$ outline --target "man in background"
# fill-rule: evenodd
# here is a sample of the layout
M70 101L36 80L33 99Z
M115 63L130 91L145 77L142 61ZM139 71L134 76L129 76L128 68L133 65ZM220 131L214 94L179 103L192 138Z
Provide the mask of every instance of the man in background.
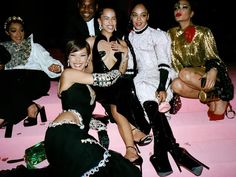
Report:
M90 36L95 36L100 33L98 22L95 16L97 12L98 8L98 0L73 0L68 2L68 12L66 13L65 28L64 35L64 39L65 45L70 39L75 39L79 36L85 37L86 38Z

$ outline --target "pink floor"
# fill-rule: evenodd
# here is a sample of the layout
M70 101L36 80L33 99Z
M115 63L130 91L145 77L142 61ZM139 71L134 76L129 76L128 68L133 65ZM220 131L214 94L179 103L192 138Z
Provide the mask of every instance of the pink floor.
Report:
M236 177L236 119L231 119L225 118L224 120L212 122L208 120L206 113L207 107L199 102L198 100L182 99L183 106L177 115L172 115L169 121L171 125L176 138L179 144L188 150L193 155L201 161L209 166L211 170L204 169L201 177ZM29 147L43 140L45 131L49 122L53 120L61 111L60 102L56 94L57 82L52 81L51 88L49 93L50 95L37 100L38 103L45 106L47 114L48 120L46 123L39 122L37 126L29 127L23 127L22 122L14 126L12 138L4 138L5 129L0 129L0 170L12 168L20 164L24 164L24 162L15 163L11 164L7 163L7 160L22 158L24 155L24 150ZM143 171L143 177L153 177L158 176L155 172L148 158L152 155L152 148L153 144L151 143L150 145L140 148L142 157L144 158ZM125 147L120 137L115 124L108 124L108 131L110 139L110 148L123 154ZM190 177L195 176L183 168L180 174L171 156L169 155L172 166L174 172L169 177ZM230 67L230 74L233 80L235 87L236 85L236 66ZM94 112L103 114L103 108L98 104ZM236 102L234 98L231 102L231 104L236 111ZM40 167L45 166L48 162L46 161L38 165ZM96 132L92 131L90 133L97 137Z

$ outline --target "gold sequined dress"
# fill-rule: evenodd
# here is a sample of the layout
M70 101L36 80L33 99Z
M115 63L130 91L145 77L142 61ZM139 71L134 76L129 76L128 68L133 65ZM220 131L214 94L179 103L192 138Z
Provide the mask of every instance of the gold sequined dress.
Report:
M218 54L218 53L215 40L213 35L210 29L206 27L193 25L186 28L188 29L183 30L179 27L175 27L168 30L168 34L170 35L172 42L171 46L172 50L172 64L174 69L178 72L183 68L186 67L203 67L205 66L205 62L210 59L218 59L220 63L222 61L221 60ZM187 39L189 34L191 39L189 40Z

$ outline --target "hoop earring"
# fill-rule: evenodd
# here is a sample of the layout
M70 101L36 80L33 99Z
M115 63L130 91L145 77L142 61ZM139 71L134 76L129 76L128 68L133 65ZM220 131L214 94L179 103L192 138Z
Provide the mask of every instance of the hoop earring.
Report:
M67 66L70 67L69 60L67 60Z

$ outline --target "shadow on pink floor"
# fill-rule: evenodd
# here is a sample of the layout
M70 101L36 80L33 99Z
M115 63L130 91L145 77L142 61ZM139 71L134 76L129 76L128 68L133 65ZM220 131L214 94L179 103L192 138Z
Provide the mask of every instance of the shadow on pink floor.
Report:
M206 112L208 108L197 100L182 99L183 106L177 115L172 115L169 121L178 143L189 151L192 155L210 167L210 170L204 169L201 177L236 177L236 153L235 149L236 145L236 119L230 119L226 118L220 121L209 121ZM43 140L45 132L49 122L53 120L61 111L60 101L57 96L56 92L57 88L57 82L53 81L52 80L49 95L36 101L40 104L45 106L47 114L48 120L46 123L41 123L40 119L38 119L38 125L31 127L23 127L22 122L14 126L12 138L4 138L5 129L0 129L0 169L6 169L13 168L20 164L24 164L24 162L15 163L11 164L7 163L7 160L23 158L25 149ZM148 158L152 155L153 143L144 147L140 147L141 155L144 159L143 170L143 177L154 177L158 176L154 170ZM110 139L110 148L124 154L125 147L121 139L115 124L110 123L108 126L108 132ZM195 176L185 169L182 168L182 172L180 173L175 163L170 155L169 156L174 173L168 176L173 177L189 177ZM236 84L236 70L234 68L229 71L231 76L235 86ZM104 112L103 108L98 104L95 110L95 113L103 114ZM236 109L236 102L235 99L230 102L234 109ZM45 166L48 162L46 161L38 165L40 167ZM94 130L90 132L96 137L98 136Z

